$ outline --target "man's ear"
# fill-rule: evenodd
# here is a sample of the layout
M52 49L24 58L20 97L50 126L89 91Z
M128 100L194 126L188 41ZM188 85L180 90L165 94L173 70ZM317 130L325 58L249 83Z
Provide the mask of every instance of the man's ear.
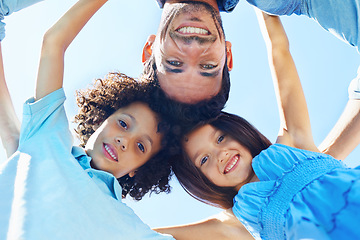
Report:
M132 177L130 178L134 177L137 171L138 170L135 170L133 171L129 173L128 172L129 177Z
M142 63L144 63L151 57L152 51L152 46L155 40L156 36L156 35L153 34L149 36L144 46L142 54Z
M233 57L231 48L232 46L231 42L227 41L226 42L226 51L227 63L228 69L230 72L233 68Z

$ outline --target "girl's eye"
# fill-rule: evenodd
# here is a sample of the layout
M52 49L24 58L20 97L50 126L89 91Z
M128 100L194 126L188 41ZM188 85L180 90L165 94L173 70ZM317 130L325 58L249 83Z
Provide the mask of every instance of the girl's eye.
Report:
M210 70L216 68L217 66L218 65L208 64L204 64L203 63L202 68L206 70Z
M217 142L218 144L222 142L224 140L225 136L223 135L222 135L218 137Z
M120 120L119 123L121 127L123 127L126 131L128 128L128 126L126 122L122 120Z
M169 64L176 67L179 67L183 64L181 62L177 61L173 61L169 60L168 62L167 60L168 64Z
M137 145L140 151L144 153L145 152L145 148L143 144L141 143L137 143Z
M206 163L207 159L208 161L208 156L206 156L202 158L200 162L200 166L201 166Z

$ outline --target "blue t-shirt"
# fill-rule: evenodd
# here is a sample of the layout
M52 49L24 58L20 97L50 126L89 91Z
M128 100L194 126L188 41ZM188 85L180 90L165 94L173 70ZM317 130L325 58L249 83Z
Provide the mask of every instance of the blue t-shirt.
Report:
M295 14L300 15L304 15L315 20L325 29L344 41L357 48L358 52L360 38L359 37L359 29L360 21L359 17L360 11L360 0L246 0L251 4L255 6L261 10L274 15L290 15Z
M29 99L24 105L23 118L18 151L0 167L0 239L110 239L173 239L172 237L158 234L140 220L133 210L121 202L121 188L114 176L106 172L90 168L90 159L81 148L72 146L72 138L63 104L66 99L62 88L39 100Z
M238 4L239 0L217 0L217 4L218 4L219 11L228 12L229 12L233 11L237 4ZM166 0L156 0L158 3L160 8L163 8L164 4L165 4Z
M246 184L240 189L234 200L233 212L256 239L271 239L275 240L288 239L358 239L360 235L360 168L351 169L346 167L342 162L335 159L328 155L294 148L279 144L274 144L262 152L253 159L252 165L255 172L260 181Z

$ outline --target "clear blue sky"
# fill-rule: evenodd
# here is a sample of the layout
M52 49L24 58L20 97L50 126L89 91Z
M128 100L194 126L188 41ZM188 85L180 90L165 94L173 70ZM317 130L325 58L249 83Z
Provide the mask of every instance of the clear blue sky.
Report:
M116 70L137 78L142 70L141 57L142 48L149 34L156 33L161 14L155 0L121 1L110 0L93 18L74 41L66 53L64 88L68 98L65 105L69 120L73 119L77 109L75 104L74 93L76 89L83 88L95 78L104 76L107 72ZM308 104L315 143L320 144L337 120L347 101L347 88L350 81L355 77L360 61L357 51L324 30L312 20L305 17L292 16L281 18L290 39L291 49L304 89ZM272 141L276 140L279 124L277 108L264 44L253 9L243 0L242 0L231 14L222 14L227 40L233 42L234 68L231 74L231 95L225 110L245 117ZM21 116L23 102L34 93L35 82L43 33L68 9L77 1L74 0L48 0L16 13L5 19L7 36L2 43L6 76L11 95L18 115ZM172 193L148 196L139 202L126 201L144 221L152 227L180 224L199 220L221 211L191 199L174 180ZM359 146L345 161L351 166L360 165L360 149ZM0 162L5 160L4 150L0 149Z

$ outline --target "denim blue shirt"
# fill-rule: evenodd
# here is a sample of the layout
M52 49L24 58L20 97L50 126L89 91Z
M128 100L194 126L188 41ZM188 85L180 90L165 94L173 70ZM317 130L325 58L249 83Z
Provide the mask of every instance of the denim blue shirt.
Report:
M60 89L39 100L29 99L24 105L23 118L18 151L0 167L0 239L62 239L173 239L172 237L158 234L140 220L133 210L121 202L121 188L114 176L106 172L90 168L90 159L82 148L72 146L72 137L63 104L65 100L64 89Z
M5 24L3 21L4 17L9 15L12 13L20 10L36 3L41 1L43 0L3 0L1 1L0 2L0 41L2 41L4 39L5 35Z
M228 12L229 12L233 11L237 4L238 4L239 0L217 0L217 4L218 4L219 11ZM158 3L160 8L163 8L164 4L165 4L166 0L156 0Z
M358 50L360 38L359 37L359 29L360 21L359 17L360 11L360 0L246 0L251 4L268 13L278 15L290 15L295 14L300 15L304 15L315 20L325 29L344 41L357 48Z

